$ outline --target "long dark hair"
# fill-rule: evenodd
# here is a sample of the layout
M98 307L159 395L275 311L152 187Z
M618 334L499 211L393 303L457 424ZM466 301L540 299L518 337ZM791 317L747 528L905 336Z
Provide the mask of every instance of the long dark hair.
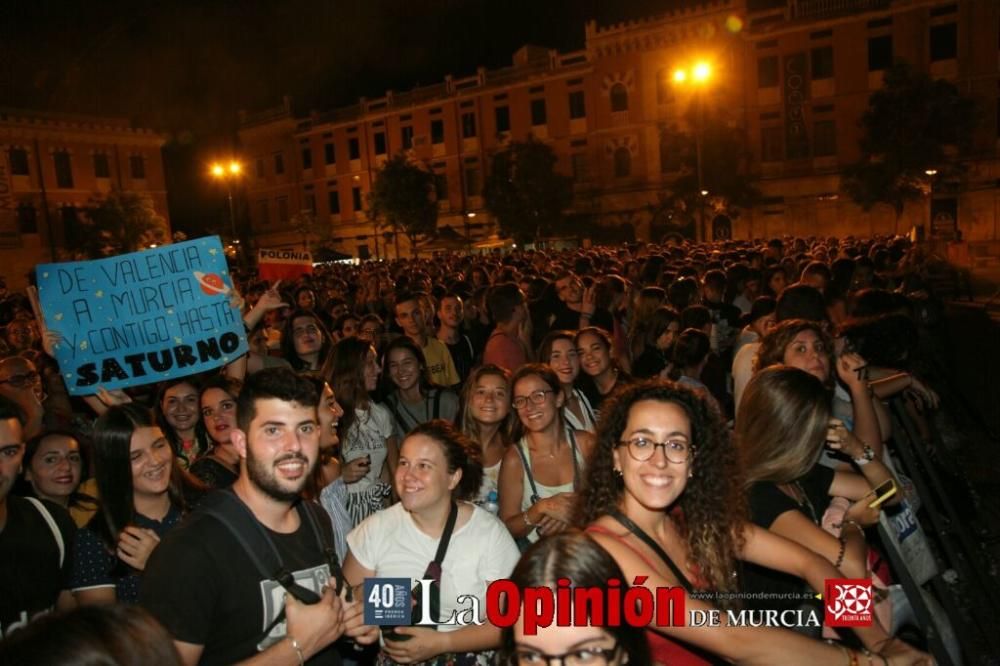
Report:
M426 359L420 347L407 336L400 336L388 344L381 353L382 365L381 383L380 390L382 396L387 396L399 390L390 377L389 366L389 357L393 351L401 349L410 352L417 361L419 368L419 377L418 382L421 393L425 395L433 388L429 374Z
M0 642L0 663L17 664L45 664L49 666L71 666L81 664L114 664L118 666L143 666L150 663L165 666L181 666L182 662L170 635L152 616L137 606L116 605L96 606L80 606L68 613L53 613L32 622L27 627L12 633L10 637Z
M296 371L309 370L308 366L298 355L295 350L294 337L294 321L298 318L313 318L323 340L318 354L317 367L322 368L325 360L332 347L332 337L317 311L297 309L285 320L281 334L280 348L283 358L288 361ZM302 287L298 291L303 291Z
M520 591L530 588L548 587L553 589L560 578L568 579L572 588L606 590L609 580L618 580L625 584L625 576L611 555L584 533L575 530L571 530L542 539L527 549L515 567L510 577ZM623 622L601 628L615 639L621 654L625 655L628 664L652 664L645 628L633 626ZM499 663L507 663L503 658L509 658L516 650L512 627L506 627L502 633L502 659ZM609 616L609 597L605 594L601 599L605 618ZM624 616L624 595L619 595L618 615Z
M162 382L157 387L153 410L156 423L163 431L175 454L186 459L183 450L183 442L174 427L167 421L163 407L163 401L168 390L182 384L187 384L193 387L197 396L195 432L195 447L194 458L206 453L211 443L203 427L199 427L202 421L200 400L201 394L200 384L202 379L199 375L191 375ZM187 462L193 462L193 458Z
M209 435L205 423L205 419L200 416L202 411L202 406L201 402L204 395L210 389L218 389L227 393L235 403L240 393L241 387L241 382L225 375L220 374L211 377L202 382L198 392L198 405L199 419L195 431L196 439L207 442L210 449L215 447L217 444Z
M93 442L95 473L100 499L100 508L88 524L113 552L116 547L119 535L124 528L135 521L134 493L130 453L131 439L136 430L147 427L157 427L151 411L135 403L128 403L109 408L95 423ZM182 479L178 466L172 462L171 481L167 491L174 506L184 508L185 504L182 492Z
M25 449L22 461L24 472L18 480L13 494L24 496L35 496L34 490L30 482L25 478L28 470L43 441L51 437L64 437L77 442L81 459L81 466L80 485L69 495L67 507L81 507L90 509L96 506L97 499L80 491L79 487L89 478L89 465L90 457L88 449L81 437L67 430L60 430L56 429L46 431L28 440L25 445Z
M365 385L364 370L365 358L369 351L374 348L372 344L359 338L347 338L335 344L332 351L333 357L331 385L344 412L338 424L338 433L342 447L347 440L347 435L356 419L356 408L367 406L371 400Z

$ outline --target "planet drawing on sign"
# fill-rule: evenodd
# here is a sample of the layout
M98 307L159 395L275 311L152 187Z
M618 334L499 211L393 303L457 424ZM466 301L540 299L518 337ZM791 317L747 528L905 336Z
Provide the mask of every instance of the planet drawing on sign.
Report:
M218 295L228 295L231 291L219 275L212 273L207 274L199 271L195 271L194 276L198 282L202 291L207 295L211 296Z

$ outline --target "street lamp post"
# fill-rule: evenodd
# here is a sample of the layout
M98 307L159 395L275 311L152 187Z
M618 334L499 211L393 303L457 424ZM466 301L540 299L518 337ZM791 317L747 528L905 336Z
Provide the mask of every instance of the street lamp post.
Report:
M231 228L232 242L237 248L237 257L242 264L242 254L239 250L240 241L237 235L235 209L233 194L233 185L242 174L242 164L235 160L230 160L227 166L220 163L213 163L211 167L211 174L217 180L225 184L227 192Z
M933 224L933 200L934 178L938 172L935 168L928 168L924 171L928 179L928 185L927 196L928 200L927 211L927 224L922 234L919 232L917 240L922 241L928 238L932 230Z
M704 206L708 191L704 188L702 147L703 109L702 90L711 78L712 74L711 66L707 62L699 61L687 68L682 67L675 69L673 76L674 83L678 85L693 85L693 101L695 105L695 128L697 189L699 194L698 203L698 219L696 229L696 241L707 240L704 216Z

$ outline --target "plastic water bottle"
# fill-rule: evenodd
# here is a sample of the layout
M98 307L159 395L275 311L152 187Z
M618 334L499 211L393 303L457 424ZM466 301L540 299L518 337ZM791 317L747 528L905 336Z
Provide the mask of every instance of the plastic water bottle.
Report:
M489 492L486 500L482 505L485 510L495 515L497 515L499 511L498 498L498 493L494 490Z

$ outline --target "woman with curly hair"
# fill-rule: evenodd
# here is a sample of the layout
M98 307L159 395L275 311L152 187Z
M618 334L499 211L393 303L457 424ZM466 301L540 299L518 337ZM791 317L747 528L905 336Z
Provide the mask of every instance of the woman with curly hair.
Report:
M724 594L739 591L736 560L744 560L770 568L777 568L807 580L814 589L822 591L825 579L839 576L836 570L819 555L748 523L738 460L718 414L694 392L672 383L653 380L627 387L610 400L605 410L578 510L579 523L589 525L586 532L615 558L628 580L648 575L644 586L683 586L689 595L697 590ZM708 662L695 648L741 663L831 663L836 659L843 661L845 648L833 648L787 631L766 628L702 627L655 627L650 628L693 646L693 650L657 634L649 633L654 662L673 664L703 664ZM705 608L702 602L688 597L687 608Z

